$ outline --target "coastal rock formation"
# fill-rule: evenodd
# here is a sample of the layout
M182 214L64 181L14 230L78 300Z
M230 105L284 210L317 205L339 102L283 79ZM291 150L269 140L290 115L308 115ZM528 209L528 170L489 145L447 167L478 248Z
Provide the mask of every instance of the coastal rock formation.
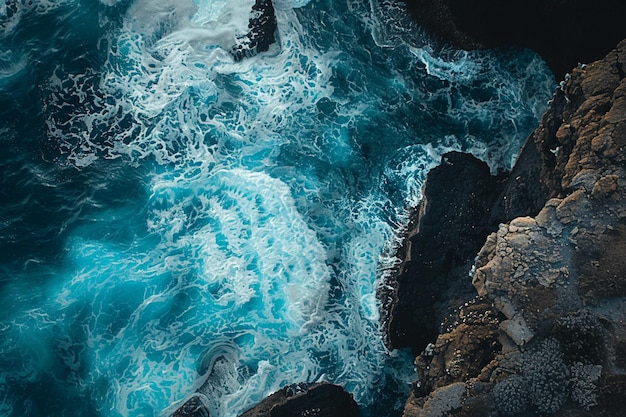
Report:
M172 417L209 417L210 415L208 407L206 406L205 401L202 394L196 393L183 403L172 415Z
M473 298L462 304L448 326L415 360L418 376L404 413L405 417L458 416L478 417L554 415L561 417L622 416L626 405L626 157L624 150L626 142L626 39L602 60L574 69L570 78L558 88L540 125L529 138L520 159L526 167L521 172L532 173L536 178L516 178L522 174L510 176L493 212L512 213L517 209L501 199L521 190L520 201L526 201L530 210L545 195L545 201L538 213L520 216L500 225L497 231L491 233L478 253L471 280L476 290ZM536 193L520 182L542 185Z
M396 292L390 304L386 325L389 345L394 348L411 347L416 354L422 351L428 343L434 342L439 332L439 324L457 307L459 302L471 296L473 289L466 278L473 260L488 234L488 224L491 208L502 189L502 178L492 176L487 164L470 155L451 151L443 156L441 164L430 171L423 189L423 197L417 210L413 228L409 231L402 268L396 278Z
M239 43L232 49L231 54L237 62L245 58L253 56L261 52L268 51L271 44L277 41L275 36L277 24L272 0L257 0L252 7L251 15L248 26L249 30L246 36L239 39Z
M295 416L310 417L359 417L359 409L351 394L347 393L342 387L329 383L324 382L313 384L295 384L285 387L269 396L258 405L242 414L241 417L291 417Z
M455 46L465 49L488 48L507 46L528 47L538 52L549 65L558 80L560 79L580 62L587 63L600 59L626 36L626 25L622 24L626 17L626 3L620 0L599 0L595 1L579 0L538 0L516 1L481 0L405 0L410 10L418 22Z

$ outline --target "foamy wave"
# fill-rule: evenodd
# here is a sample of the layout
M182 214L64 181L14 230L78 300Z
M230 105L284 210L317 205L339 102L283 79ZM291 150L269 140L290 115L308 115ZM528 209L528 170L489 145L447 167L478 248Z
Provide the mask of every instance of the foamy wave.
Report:
M270 392L292 381L315 380L323 368L306 345L317 325L322 322L330 278L325 251L297 211L285 185L265 174L235 170L206 175L155 178L148 216L149 237L136 242L126 251L105 242L81 237L92 235L92 226L77 231L70 253L75 270L69 283L58 290L57 302L64 310L68 320L81 321L87 330L87 351L90 358L90 378L106 380L110 388L102 404L103 409L115 408L113 415L154 415L197 389L210 396L211 411L224 416L236 415ZM81 319L74 314L82 315L85 307L89 313Z

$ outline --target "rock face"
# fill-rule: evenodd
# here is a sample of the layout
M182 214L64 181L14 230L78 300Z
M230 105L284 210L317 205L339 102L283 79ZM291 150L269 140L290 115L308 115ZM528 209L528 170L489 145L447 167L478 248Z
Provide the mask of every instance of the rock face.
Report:
M620 0L537 0L515 1L483 0L405 0L411 12L420 23L446 40L463 49L489 48L505 46L519 46L531 48L539 53L546 61L559 80L580 62L587 63L601 58L626 36L626 25L622 24L626 17L626 3Z
M444 154L441 164L429 172L423 191L423 195L413 227L409 232L404 262L396 280L396 290L386 322L388 344L394 348L411 347L416 354L422 351L428 343L434 342L439 331L439 325L458 305L459 300L467 299L473 291L467 276L474 258L487 236L491 209L502 188L502 178L491 176L488 165L470 155L457 152Z
M404 413L405 417L458 416L478 417L555 415L560 417L623 416L626 408L626 183L626 66L626 39L600 61L575 69L569 79L557 90L540 125L529 138L520 159L523 167L510 176L491 215L516 214L517 208L501 199L508 196L529 204L527 208L537 207L542 195L546 197L538 213L516 217L488 236L477 257L472 282L478 296L461 304L449 326L415 359L418 375ZM539 184L541 189L533 191L528 184ZM523 178L524 172L536 178Z
M277 24L272 0L257 0L252 7L251 17L248 25L249 31L247 35L239 40L239 43L233 49L231 53L236 61L240 61L246 58L268 50L271 44L276 41L275 32L276 34Z
M327 383L319 383L315 384L296 384L285 387L268 397L258 405L242 414L241 417L292 417L296 416L309 417L359 417L359 409L351 394L347 393L342 387Z

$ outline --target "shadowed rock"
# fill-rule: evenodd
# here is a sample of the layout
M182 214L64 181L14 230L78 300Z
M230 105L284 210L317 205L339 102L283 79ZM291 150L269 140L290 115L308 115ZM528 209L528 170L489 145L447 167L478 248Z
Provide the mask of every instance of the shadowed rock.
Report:
M255 407L243 413L240 417L293 417L297 416L308 417L358 417L359 409L351 394L347 393L342 387L332 384L323 382L314 384L295 384L285 387L268 397Z
M423 197L418 208L415 226L409 233L407 252L404 263L394 285L396 289L387 324L388 343L394 348L411 347L416 354L422 351L427 344L435 341L439 330L439 325L448 314L458 306L458 301L469 298L474 291L467 277L473 260L489 232L488 225L491 208L500 192L502 178L492 176L487 164L470 155L451 151L443 156L441 165L430 171L423 189Z
M405 0L410 10L418 22L447 41L463 49L491 48L506 46L528 47L536 51L542 56L559 80L580 62L587 63L600 59L606 54L622 39L626 37L626 3L621 0L536 0L514 1L488 0Z
M198 394L195 394L190 398L180 407L172 415L172 417L209 417L209 411L207 407L202 399Z

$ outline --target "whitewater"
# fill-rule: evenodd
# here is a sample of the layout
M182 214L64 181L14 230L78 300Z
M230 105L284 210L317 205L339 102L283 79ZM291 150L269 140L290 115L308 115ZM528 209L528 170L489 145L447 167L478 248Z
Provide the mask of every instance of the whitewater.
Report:
M284 385L329 380L352 392L364 415L399 415L414 375L409 352L387 350L383 342L376 292L399 261L394 256L411 208L418 203L425 175L449 149L470 152L489 163L493 172L510 168L523 142L545 110L555 83L543 61L531 51L514 49L476 52L457 51L438 43L408 18L401 3L391 0L275 0L278 40L268 51L235 63L229 51L246 31L253 0L7 0L0 3L0 161L0 416L167 416L195 391L205 394L212 416L235 417Z

